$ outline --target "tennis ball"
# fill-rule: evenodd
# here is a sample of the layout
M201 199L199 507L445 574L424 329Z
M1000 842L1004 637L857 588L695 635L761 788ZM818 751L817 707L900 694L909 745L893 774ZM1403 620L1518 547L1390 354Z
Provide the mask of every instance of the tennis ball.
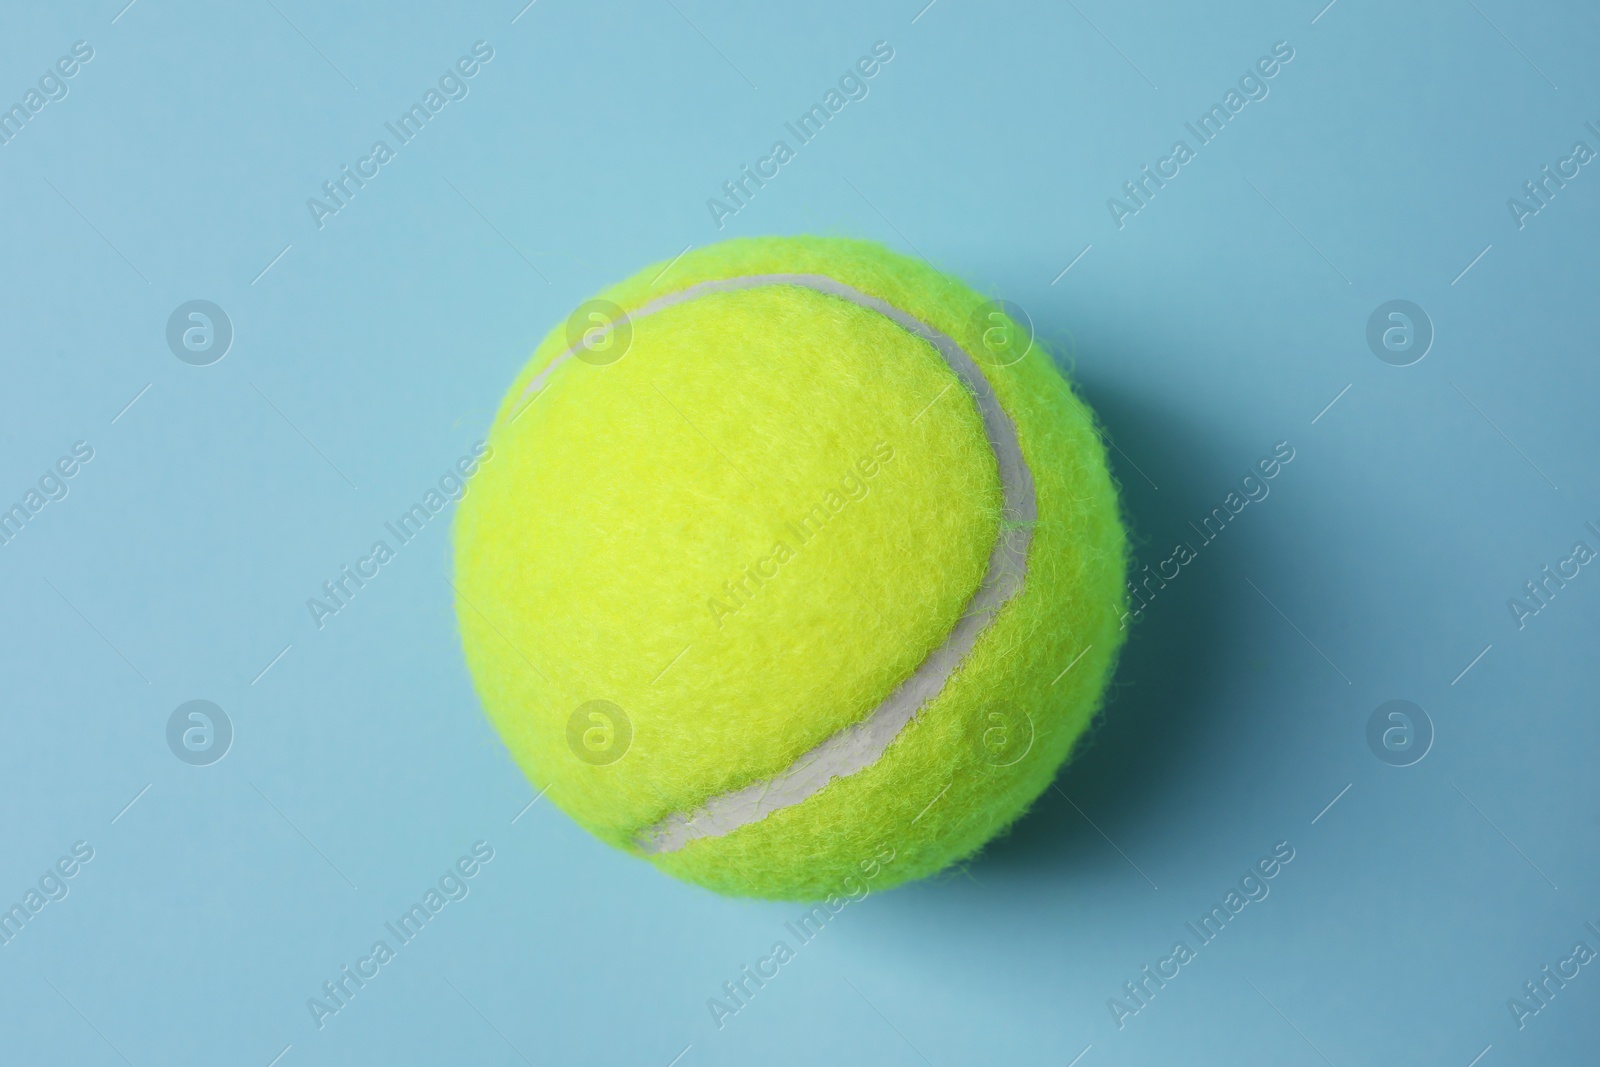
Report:
M480 470L454 521L456 607L467 661L486 712L533 785L594 835L673 874L725 894L804 901L844 897L930 874L973 854L1044 791L1095 713L1121 643L1128 547L1096 422L1012 306L993 303L932 268L864 241L796 237L731 240L649 268L584 305L542 342L505 397L489 434L495 460Z

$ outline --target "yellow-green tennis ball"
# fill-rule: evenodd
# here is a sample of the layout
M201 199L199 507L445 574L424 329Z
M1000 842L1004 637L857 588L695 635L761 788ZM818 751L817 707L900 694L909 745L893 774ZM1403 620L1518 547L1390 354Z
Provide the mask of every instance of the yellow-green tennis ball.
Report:
M1094 419L1015 313L927 266L864 241L802 237L728 241L649 268L581 307L540 345L504 399L490 433L491 452L460 506L455 528L457 611L468 663L489 716L533 785L599 838L678 876L728 894L804 900L852 896L932 873L971 854L1020 815L1048 785L1095 713L1121 641L1127 547L1114 486Z

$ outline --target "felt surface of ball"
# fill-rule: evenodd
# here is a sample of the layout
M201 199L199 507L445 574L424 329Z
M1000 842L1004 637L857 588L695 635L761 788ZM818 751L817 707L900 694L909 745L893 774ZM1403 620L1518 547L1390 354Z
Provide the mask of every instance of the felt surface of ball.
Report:
M503 401L488 437L492 450L461 503L454 527L456 607L468 665L487 713L533 785L597 837L688 880L731 895L807 900L859 894L932 873L973 854L1045 790L1096 712L1123 638L1127 548L1116 493L1093 416L1017 317L931 267L860 240L797 237L732 240L647 269L584 305L541 343Z

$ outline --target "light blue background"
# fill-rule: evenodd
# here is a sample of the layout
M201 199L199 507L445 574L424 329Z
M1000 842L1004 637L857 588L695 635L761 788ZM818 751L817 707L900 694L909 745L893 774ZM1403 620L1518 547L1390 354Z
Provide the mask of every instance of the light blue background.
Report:
M79 439L95 456L0 554L4 742L0 744L0 904L14 901L80 839L95 856L0 954L0 1061L21 1064L595 1063L600 1064L1234 1064L1577 1064L1600 1060L1600 966L1590 965L1519 1031L1506 1002L1600 921L1596 704L1600 571L1587 568L1520 631L1506 603L1600 521L1595 344L1600 174L1590 165L1519 231L1505 202L1600 122L1600 16L1576 2L1114 4L830 3L778 10L704 0L376 5L346 13L300 0L112 3L11 6L0 39L0 103L10 104L79 39L96 55L1 152L0 504L14 502ZM725 236L800 231L872 236L1024 306L1106 420L1144 564L1157 562L1279 440L1296 459L1143 613L1094 740L1025 821L965 869L852 904L719 1031L705 1003L783 934L799 907L721 900L596 843L527 786L477 707L456 641L442 516L319 632L304 605L483 434L500 395L543 332L604 284ZM704 203L880 39L896 51L869 88L719 232ZM470 888L319 1031L305 1003L479 839L496 851ZM480 39L495 58L344 210L318 230L304 203ZM1120 1030L1106 1004L1279 840L1297 851L1270 889ZM1119 231L1105 203L1280 40L1296 56L1193 162ZM206 368L175 359L163 336L172 309L196 297L222 305L237 331L230 353ZM1395 368L1367 349L1367 316L1393 297L1420 303L1438 333L1426 359ZM1388 767L1367 748L1368 715L1397 697L1424 707L1438 736L1420 764ZM193 768L167 749L167 716L197 697L222 705L237 732L223 761Z

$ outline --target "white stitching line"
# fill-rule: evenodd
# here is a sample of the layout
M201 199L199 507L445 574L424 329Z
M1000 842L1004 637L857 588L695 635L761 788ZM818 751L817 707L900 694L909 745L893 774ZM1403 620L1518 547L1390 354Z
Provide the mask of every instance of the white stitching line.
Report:
M635 842L647 855L677 851L696 838L721 836L817 794L834 778L848 776L873 764L925 704L936 698L1002 606L1023 587L1036 512L1034 481L1018 446L1015 427L972 357L952 338L906 312L828 276L812 274L769 274L705 281L650 301L626 317L633 321L702 295L776 285L793 285L838 297L881 314L932 345L973 397L998 468L1004 502L1002 525L981 583L944 642L866 718L831 735L775 777L711 798L693 813L676 812L638 834ZM555 369L575 355L576 345L554 358L525 388L518 406L543 387Z

